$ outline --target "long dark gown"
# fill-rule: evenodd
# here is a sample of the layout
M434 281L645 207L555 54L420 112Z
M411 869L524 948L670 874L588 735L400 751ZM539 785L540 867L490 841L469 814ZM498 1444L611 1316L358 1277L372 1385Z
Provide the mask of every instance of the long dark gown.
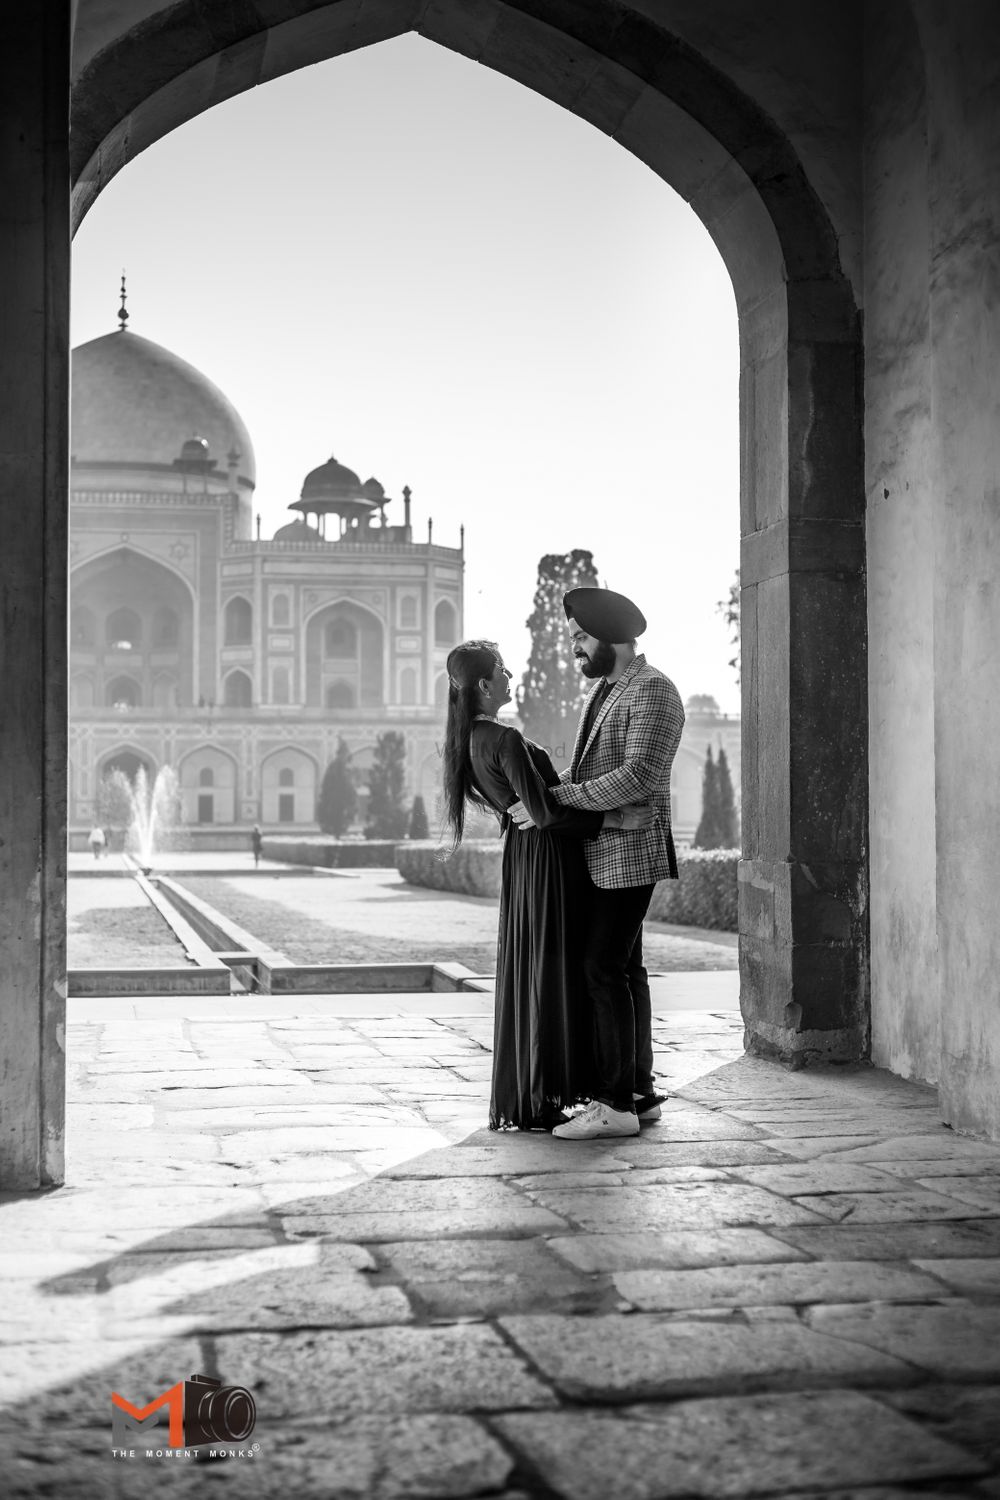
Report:
M551 1128L561 1108L590 1095L591 1020L582 978L580 928L587 877L582 840L599 832L604 814L559 807L545 792L560 780L547 753L513 728L482 719L474 724L471 742L472 776L479 790L500 817L505 834L499 919L490 1128ZM537 826L521 831L508 819L507 810L517 799L523 802Z

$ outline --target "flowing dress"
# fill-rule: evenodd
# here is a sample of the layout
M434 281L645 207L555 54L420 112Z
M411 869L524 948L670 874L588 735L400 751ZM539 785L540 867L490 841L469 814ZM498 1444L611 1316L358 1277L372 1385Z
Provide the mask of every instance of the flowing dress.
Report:
M512 728L488 719L474 722L470 748L472 776L476 786L500 818L504 835L496 978L493 1068L489 1128L551 1128L561 1108L589 1095L591 1082L592 1028L582 977L581 924L588 878L581 839L599 833L604 814L559 807L545 792L560 780L547 753ZM507 817L507 810L517 799L524 803L537 826L522 831Z

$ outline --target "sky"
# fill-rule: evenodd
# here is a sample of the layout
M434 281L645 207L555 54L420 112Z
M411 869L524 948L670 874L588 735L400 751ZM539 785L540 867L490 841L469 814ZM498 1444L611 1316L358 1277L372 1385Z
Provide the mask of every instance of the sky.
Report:
M262 536L290 520L305 474L331 456L386 487L389 523L402 523L402 487L411 486L414 540L425 540L429 515L435 542L456 547L465 524L465 635L495 639L519 679L531 644L526 627L541 555L590 549L602 582L636 600L649 622L639 647L689 695L708 692L726 712L740 712L727 628L715 606L727 593L739 562L738 335L733 286L710 238L688 206L646 166L588 124L517 83L411 34L305 69L237 97L189 122L137 157L110 183L79 229L74 246L72 330L75 345L115 329L120 275L127 272L129 328L175 351L219 385L240 413L254 442Z

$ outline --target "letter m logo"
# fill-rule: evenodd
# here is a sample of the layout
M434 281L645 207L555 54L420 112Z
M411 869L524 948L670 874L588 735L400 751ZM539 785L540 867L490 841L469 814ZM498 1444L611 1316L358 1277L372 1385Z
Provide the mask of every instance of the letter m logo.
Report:
M168 1441L171 1448L184 1447L183 1412L183 1382L179 1382L143 1407L136 1406L116 1392L112 1392L112 1442L115 1447L127 1446L127 1435L160 1426L157 1414L160 1408L166 1407L169 1412L169 1434Z

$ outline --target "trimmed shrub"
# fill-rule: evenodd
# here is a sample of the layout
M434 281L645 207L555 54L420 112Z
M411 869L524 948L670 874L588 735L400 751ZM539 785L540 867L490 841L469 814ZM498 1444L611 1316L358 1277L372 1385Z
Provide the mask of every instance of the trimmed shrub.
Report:
M679 880L659 882L654 891L648 915L652 919L680 925L737 932L737 867L740 856L739 850L689 850L678 851ZM502 853L501 841L466 841L446 860L440 859L440 845L428 840L397 845L395 864L405 880L415 885L470 895L492 897L499 896Z
M393 867L396 847L395 841L336 840L327 837L306 835L295 838L272 837L265 835L263 851L266 858L291 864L326 868Z
M738 931L738 864L741 851L734 849L687 849L678 851L679 880L659 882L654 891L648 914L650 918L674 924L726 931Z
M423 797L418 794L414 799L411 809L408 833L408 838L416 841L429 839L430 831L426 808Z
M495 898L500 892L502 845L498 839L490 841L465 841L446 859L441 859L441 845L432 841L412 842L397 845L395 863L400 873L408 883L461 894Z

